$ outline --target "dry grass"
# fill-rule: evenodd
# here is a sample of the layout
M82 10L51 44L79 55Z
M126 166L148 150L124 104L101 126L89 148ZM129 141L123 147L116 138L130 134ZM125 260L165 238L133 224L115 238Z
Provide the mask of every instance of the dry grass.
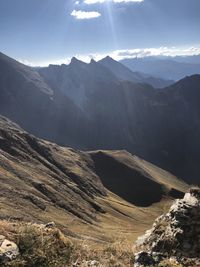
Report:
M43 226L31 224L24 224L10 223L5 221L1 221L0 226L0 231L4 236L10 240L15 242L18 246L20 251L20 256L15 260L11 262L4 263L3 266L22 267L28 266L32 267L41 266L39 267L54 266L64 266L71 261L70 259L73 248L72 242L61 233L57 228L47 229Z
M116 242L101 246L94 246L86 240L77 240L67 237L57 228L47 228L42 225L27 223L15 223L3 220L5 221L0 221L0 234L4 235L8 239L15 242L19 246L20 256L11 262L7 262L0 266L7 267L88 267L92 266L103 267L134 267L134 252L131 243L126 240L128 239L116 238ZM163 260L157 267L183 267L183 265L179 264L174 260ZM92 262L97 264L95 265L91 265Z
M9 267L47 267L66 267L77 266L88 267L91 261L96 261L98 265L96 266L107 267L129 267L133 266L133 253L130 245L124 241L118 241L112 244L107 245L104 247L94 248L86 242L84 241L71 240L62 234L61 231L56 228L46 228L42 225L35 224L15 223L4 221L0 221L0 233L10 240L15 242L19 246L20 256L12 262L7 262L2 266Z
M174 260L173 259L171 260L165 260L161 262L158 266L159 267L183 267L183 265L178 263Z

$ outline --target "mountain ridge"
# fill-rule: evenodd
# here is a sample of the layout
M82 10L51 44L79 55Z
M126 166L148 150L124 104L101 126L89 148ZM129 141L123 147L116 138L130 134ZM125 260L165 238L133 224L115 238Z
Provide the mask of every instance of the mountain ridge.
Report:
M45 69L46 75L38 74L40 78L53 93L53 95L43 92L43 88L39 83L29 82L34 75L29 68L21 64L11 62L7 63L1 58L0 63L1 72L0 81L0 113L18 123L26 130L41 138L50 140L59 144L83 150L113 149L117 150L124 149L158 166L171 172L189 183L199 183L198 172L199 174L198 157L200 147L198 136L200 132L199 117L200 112L198 103L199 95L199 75L192 76L184 79L171 86L161 90L157 90L148 85L116 80L115 75L97 62L90 65L83 63L78 68L74 66L69 79L65 82L65 71L72 67L64 66L55 66ZM79 68L83 71L79 74Z
M196 61L192 57L187 59L187 57L159 57L154 56L156 57L151 56L153 57L136 58L130 59L126 59L119 61L122 63L133 71L137 70L146 73L146 72L153 76L159 77L163 79L172 80L177 81L184 78L186 76L190 76L196 74L200 74L200 62L198 57L196 57Z
M145 83L149 84L155 88L163 88L173 84L173 81L171 80L165 80L160 78L154 77L151 76L151 75L139 72L136 69L134 72L129 68L125 65L120 62L116 61L110 57L108 56L97 62L110 69L114 74L115 74L117 78L123 81L131 81L135 83Z

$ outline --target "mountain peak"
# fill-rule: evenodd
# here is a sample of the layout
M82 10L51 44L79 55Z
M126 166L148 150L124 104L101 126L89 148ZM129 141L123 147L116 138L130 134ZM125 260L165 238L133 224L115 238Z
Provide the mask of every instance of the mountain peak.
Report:
M90 62L90 64L93 63L91 64L96 63L98 63L92 58Z
M109 56L107 56L101 60L99 61L113 61L111 62L115 61L113 58L108 55Z
M75 57L72 57L70 64L84 63L85 64L84 62L80 60Z

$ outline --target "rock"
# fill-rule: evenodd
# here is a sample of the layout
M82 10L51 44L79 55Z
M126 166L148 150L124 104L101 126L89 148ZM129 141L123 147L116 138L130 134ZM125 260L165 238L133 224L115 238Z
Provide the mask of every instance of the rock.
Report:
M135 263L134 267L145 266L151 266L156 264L156 263L151 254L147 252L142 251L136 254L135 255Z
M98 261L94 260L89 260L91 261L87 261L86 264L87 267L93 267L100 266L100 263Z
M156 263L159 263L166 258L165 257L162 253L155 252L152 252L152 256L154 260Z
M46 224L45 227L46 228L54 228L56 226L55 223L56 222L50 222Z
M177 259L192 259L190 258L199 259L200 257L200 188L192 188L189 192L185 194L184 198L176 200L170 208L168 213L157 218L151 229L149 230L141 237L136 241L136 248L142 250L143 250L143 254L139 255L139 259L147 258L152 257L154 261L161 261L162 257L157 259L153 256L155 252L156 253L162 253L160 254L169 259L169 258L173 257Z
M0 247L0 262L3 262L15 259L19 254L19 250L17 245L13 242L10 241L6 239L4 239Z
M0 236L0 247L5 239L5 236L1 235Z

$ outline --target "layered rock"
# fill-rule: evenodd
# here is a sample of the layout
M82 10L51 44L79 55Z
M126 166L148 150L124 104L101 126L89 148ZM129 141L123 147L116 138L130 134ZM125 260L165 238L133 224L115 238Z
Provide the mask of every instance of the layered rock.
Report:
M179 260L183 262L185 260L194 258L198 259L200 255L200 188L192 188L189 192L185 194L184 198L176 200L170 209L168 213L157 218L151 229L147 231L145 235L139 238L136 243L136 247L145 251L151 254L154 253L161 253L167 258L174 256Z

